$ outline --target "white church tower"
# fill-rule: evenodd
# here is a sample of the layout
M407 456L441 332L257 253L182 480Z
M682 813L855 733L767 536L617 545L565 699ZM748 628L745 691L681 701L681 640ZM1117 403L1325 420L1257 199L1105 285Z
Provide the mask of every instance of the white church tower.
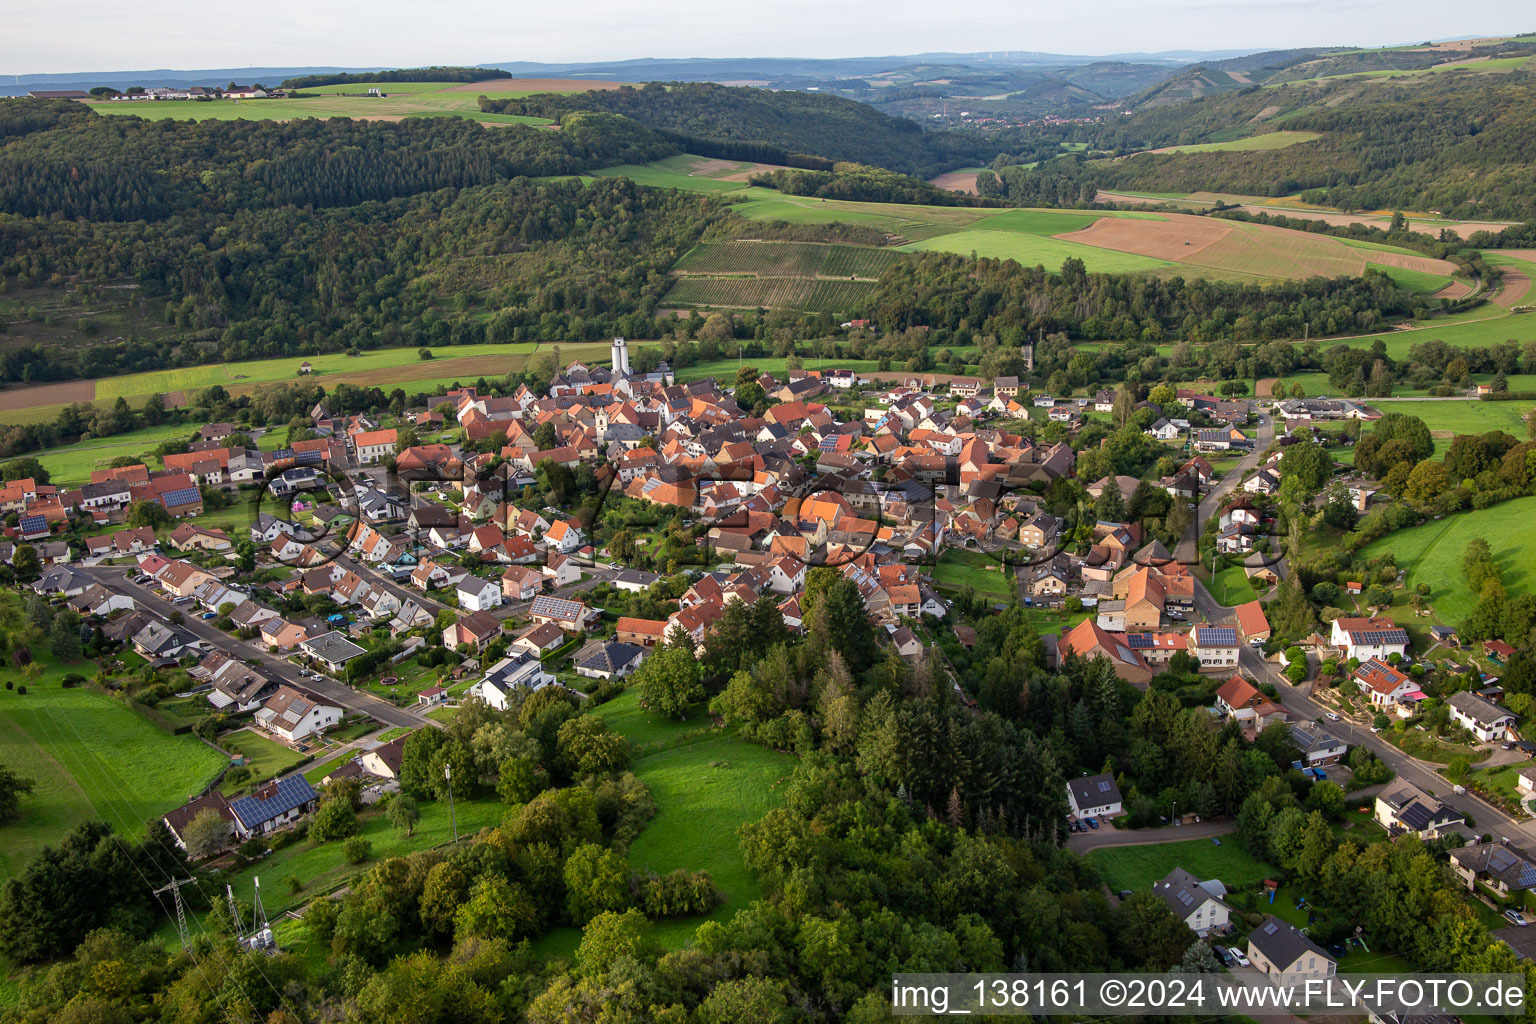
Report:
M619 377L626 377L630 375L630 365L626 342L623 337L615 337L612 342L612 369L614 374Z

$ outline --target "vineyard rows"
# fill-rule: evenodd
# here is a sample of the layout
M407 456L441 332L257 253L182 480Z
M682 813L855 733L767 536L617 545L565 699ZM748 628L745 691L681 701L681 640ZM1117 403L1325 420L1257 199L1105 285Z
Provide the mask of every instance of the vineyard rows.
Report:
M755 274L766 277L810 277L818 275L846 277L876 277L900 255L894 252L866 247L798 242L731 241L719 243L702 243L683 256L673 269L691 274Z
M819 281L805 277L755 278L721 278L687 277L679 279L663 301L670 305L742 308L776 308L820 312L845 313L857 311L875 288L871 282L845 281Z

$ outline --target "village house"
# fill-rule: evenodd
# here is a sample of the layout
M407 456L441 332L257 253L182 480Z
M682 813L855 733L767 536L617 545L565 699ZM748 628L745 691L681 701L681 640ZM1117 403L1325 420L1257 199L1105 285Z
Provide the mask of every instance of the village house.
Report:
M1427 840L1437 838L1453 827L1465 825L1465 816L1411 783L1399 780L1388 784L1375 798L1373 818L1394 838L1404 834L1411 834Z
M1117 816L1122 813L1123 799L1112 774L1105 773L1091 776L1086 775L1066 781L1070 814L1079 820L1090 817L1105 818Z
M1174 915L1201 938L1214 934L1220 934L1228 930L1233 909L1224 899L1227 890L1219 880L1202 881L1182 868L1176 866L1168 875L1153 884L1152 893L1162 898Z
M1392 654L1403 655L1407 653L1409 638L1406 630L1387 618L1347 617L1341 616L1333 621L1330 637L1331 645L1340 650L1346 658L1352 658L1363 662L1371 658L1388 659Z
M476 611L468 615L463 615L443 631L443 644L450 649L466 644L476 651L483 649L485 645L501 633L501 621L486 611Z
M1462 691L1451 695L1446 702L1450 710L1452 720L1469 731L1481 742L1491 742L1505 739L1512 735L1513 729L1518 720L1517 716L1503 708L1473 693Z
M293 743L319 733L339 723L343 715L342 708L321 703L313 697L283 684L256 713L254 720L258 727L288 742Z
M566 641L566 637L561 628L552 623L546 622L532 625L517 633L509 646L514 650L524 650L538 658L559 649Z
M1338 968L1332 957L1297 928L1268 913L1259 925L1249 936L1247 954L1253 966L1277 986L1300 985L1311 979L1332 977Z
M639 646L621 642L594 639L588 642L572 657L578 675L590 678L610 679L626 675L634 671L645 655L645 649Z

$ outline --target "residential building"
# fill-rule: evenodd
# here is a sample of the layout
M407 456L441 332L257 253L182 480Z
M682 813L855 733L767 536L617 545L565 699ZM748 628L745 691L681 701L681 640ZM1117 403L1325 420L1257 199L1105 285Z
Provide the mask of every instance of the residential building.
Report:
M1090 817L1115 817L1123 812L1123 800L1113 775L1104 773L1099 775L1083 776L1069 780L1066 784L1071 815L1079 819Z
M1450 865L1469 891L1474 891L1479 882L1502 897L1536 888L1536 860L1521 848L1510 845L1506 842L1490 842L1452 849L1449 853Z
M1200 937L1222 933L1228 930L1233 909L1224 899L1227 890L1219 880L1201 881L1181 867L1175 867L1169 874L1153 885L1153 892L1163 899L1175 916Z
M1315 725L1307 723L1290 725L1291 738L1301 753L1306 767L1323 767L1338 763L1342 760L1347 749L1347 743Z
M1373 657L1362 664L1352 673L1352 677L1374 707L1380 710L1395 709L1399 698L1418 688L1413 680L1384 661Z
M1481 742L1501 741L1511 735L1518 717L1506 709L1470 692L1462 691L1451 695L1446 702L1450 710L1452 720L1467 729Z
M551 623L568 632L577 632L584 631L588 620L594 614L582 602L541 595L535 598L530 608L529 614L532 621L536 623Z
M265 783L251 795L229 802L236 837L243 839L268 834L293 823L318 806L319 796L301 773Z
M1393 654L1406 655L1409 644L1408 632L1389 619L1376 617L1341 617L1334 620L1331 631L1330 641L1333 646L1341 650L1346 658L1353 658L1363 662L1371 658L1387 659Z
M608 679L625 676L638 667L646 653L643 647L626 643L601 640L592 640L578 650L573 659L578 674L585 677Z
M347 662L366 653L366 649L348 640L340 631L332 630L321 635L303 640L298 645L301 651L333 673L339 673L344 669Z
M1414 834L1425 840L1437 838L1451 828L1465 825L1465 816L1411 783L1398 780L1387 785L1376 797L1373 817L1394 837L1405 834Z
M1192 629L1190 649L1199 661L1202 669L1229 669L1238 666L1239 645L1236 627L1200 625Z
M443 642L446 647L455 648L462 644L467 644L477 652L501 633L501 621L487 611L476 611L467 615L461 615L459 619L443 631Z
M479 697L492 707L502 711L508 709L512 693L519 687L535 690L554 683L554 677L542 669L538 658L524 651L520 651L515 654L510 654L493 665L469 692Z
M566 641L565 633L555 624L546 622L535 624L526 628L517 634L509 646L513 649L521 649L539 658L560 648Z
M469 611L482 612L502 605L503 593L501 587L493 581L473 576L466 576L455 588L460 607Z
M1249 935L1248 956L1254 968L1266 976L1277 986L1300 985L1309 980L1334 976L1338 967L1332 957L1297 928L1268 913L1257 928Z
M319 733L339 723L343 715L343 708L324 704L313 697L282 684L255 715L255 725L289 742L293 743Z

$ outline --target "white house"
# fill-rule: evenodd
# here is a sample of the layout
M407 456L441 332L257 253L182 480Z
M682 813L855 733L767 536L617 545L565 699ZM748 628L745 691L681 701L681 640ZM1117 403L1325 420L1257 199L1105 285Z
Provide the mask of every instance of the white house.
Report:
M360 464L367 465L377 463L383 459L394 455L397 438L397 431L392 428L382 430L358 432L351 437L357 460Z
M1465 816L1411 783L1399 781L1389 785L1376 796L1373 817L1393 836L1408 833L1427 839L1436 838L1452 827L1465 824Z
M457 584L456 592L460 607L469 611L483 611L498 607L503 603L503 591L497 583L474 576L468 576Z
M1189 649L1196 657L1203 669L1228 669L1237 667L1239 655L1239 642L1236 627L1200 625L1192 630Z
M1232 907L1222 898L1227 890L1219 880L1202 881L1183 869L1176 866L1169 874L1153 885L1153 892L1164 900L1175 915L1200 937L1225 932L1229 926Z
M1341 617L1333 621L1330 642L1333 646L1343 651L1346 658L1353 658L1363 662L1371 658L1388 659L1392 654L1403 655L1407 653L1409 642L1407 631L1388 618Z
M1083 776L1070 780L1066 783L1070 809L1073 816L1080 819L1090 817L1112 817L1121 814L1123 810L1122 796L1113 776L1107 772L1099 775Z
M1290 726L1291 737L1302 755L1307 767L1320 767L1338 763L1343 757L1347 749L1347 743L1316 726L1308 724L1295 724Z
M1451 695L1446 702L1450 709L1452 720L1470 731L1483 743L1507 738L1518 720L1517 716L1506 709L1470 692L1463 691Z
M469 692L479 697L491 706L499 710L506 710L509 704L509 696L518 686L535 690L555 682L555 678L543 670L538 658L523 651L504 658L491 667Z
M261 728L290 742L294 742L319 733L340 722L343 714L343 708L323 704L291 687L285 685L280 687L255 714L255 722Z
M548 546L563 553L568 554L579 549L585 542L581 528L574 519L558 520L545 531L543 539Z
M1382 660L1373 657L1360 665L1351 675L1374 707L1383 710L1393 709L1397 704L1398 698L1418 688L1413 680Z

